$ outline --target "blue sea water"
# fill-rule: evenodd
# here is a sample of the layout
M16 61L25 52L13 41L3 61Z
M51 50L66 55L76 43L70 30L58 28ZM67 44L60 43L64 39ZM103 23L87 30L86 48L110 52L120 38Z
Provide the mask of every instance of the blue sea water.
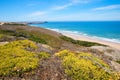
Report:
M95 21L91 22L93 21L90 22L85 21L81 22L50 22L42 24L35 24L31 26L36 26L45 28L55 30L61 32L63 31L66 32L64 31L74 33L81 35L89 36L92 37L106 40L114 42L120 43L120 21L100 21L102 22L98 21L94 22Z

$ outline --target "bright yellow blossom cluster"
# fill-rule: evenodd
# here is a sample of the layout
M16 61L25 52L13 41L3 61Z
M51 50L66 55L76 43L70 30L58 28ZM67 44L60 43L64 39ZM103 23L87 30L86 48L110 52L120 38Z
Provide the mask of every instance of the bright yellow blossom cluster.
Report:
M0 38L4 35L0 34Z
M42 52L38 53L38 55L39 59L46 59L50 57L50 54L46 52Z
M38 62L39 60L37 56L34 52L31 52L25 49L29 48L33 48L34 49L38 47L34 44L34 42L27 40L17 40L19 41L14 41L9 43L5 45L0 46L0 76L8 76L6 75L10 76L8 75L20 74L24 72L29 71L37 67L38 66Z
M71 80L111 80L109 79L114 80L118 80L117 77L113 77L113 75L111 71L109 66L103 61L96 57L88 53L77 53L71 52L67 50L62 50L64 51L61 51L57 53L56 52L56 56L60 57L62 60L62 65L63 65L65 69L65 73L73 79Z

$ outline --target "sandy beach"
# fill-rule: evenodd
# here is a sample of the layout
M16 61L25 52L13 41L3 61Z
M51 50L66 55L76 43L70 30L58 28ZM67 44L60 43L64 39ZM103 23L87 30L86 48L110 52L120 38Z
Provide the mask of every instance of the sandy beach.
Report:
M80 40L84 41L95 42L102 44L107 45L110 47L114 48L118 50L120 50L120 43L118 43L107 41L100 39L98 39L86 36L82 35L78 35L70 33L64 32L61 33L64 35L70 37L76 40Z

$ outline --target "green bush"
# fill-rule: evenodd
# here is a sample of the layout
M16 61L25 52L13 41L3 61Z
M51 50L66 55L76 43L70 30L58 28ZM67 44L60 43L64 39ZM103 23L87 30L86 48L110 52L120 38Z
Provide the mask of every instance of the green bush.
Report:
M12 35L14 35L15 31L13 30L0 30L0 34Z
M40 38L33 35L32 34L29 38L30 40L40 43L46 44L47 43L44 39L40 39Z
M27 24L18 23L14 23L10 24L11 23L6 23L3 25L8 25L19 26L26 26Z
M4 34L0 34L0 39L3 35Z
M38 57L41 59L45 59L50 57L50 54L46 52L40 52L39 54L38 52Z
M116 61L116 62L120 64L120 61Z
M0 30L0 33L6 34L7 35L19 37L23 37L33 41L41 43L46 44L46 41L43 39L42 39L39 37L29 32L25 32L24 30L15 31L9 30Z
M5 34L10 36L23 37L36 42L49 45L50 46L55 48L59 48L60 47L62 42L60 38L58 37L52 36L46 33L45 33L38 31L33 31L35 30L31 31L33 30L29 31L25 30L21 28L19 28L15 30L0 30L1 35L2 34Z
M65 36L60 36L60 38L66 41L70 42L74 44L76 44L87 47L96 46L105 46L105 45L93 42L84 41L76 40L73 39L69 37Z

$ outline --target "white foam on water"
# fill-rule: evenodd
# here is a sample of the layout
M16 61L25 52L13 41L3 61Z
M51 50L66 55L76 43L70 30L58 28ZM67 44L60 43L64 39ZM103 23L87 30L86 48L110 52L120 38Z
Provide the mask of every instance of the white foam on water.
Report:
M76 31L65 30L61 29L53 28L45 28L51 30L61 33L65 34L64 33L75 35L78 36L83 36L94 39L106 41L110 42L119 43L120 43L120 40L111 38L100 37L96 36L92 36L88 34ZM35 24L34 26L36 26ZM44 28L44 27L43 26L43 28Z
M94 39L102 40L116 43L120 43L120 40L116 39L112 39L103 37L93 36L83 33L77 32L79 31L74 31L64 30L56 29L46 28L60 33L61 33L74 34L72 35L83 36L88 37Z

